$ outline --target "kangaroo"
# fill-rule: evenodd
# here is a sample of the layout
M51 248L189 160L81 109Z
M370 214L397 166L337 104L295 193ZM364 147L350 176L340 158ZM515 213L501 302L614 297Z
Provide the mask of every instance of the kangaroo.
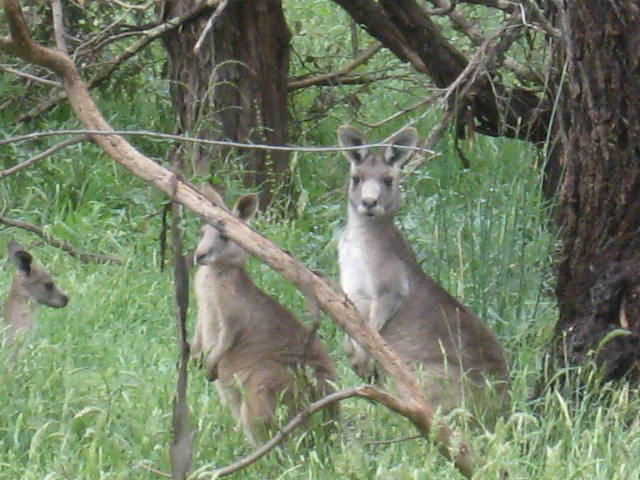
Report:
M336 372L329 356L320 341L287 309L257 287L247 273L245 267L249 254L221 231L209 225L204 225L202 237L194 253L194 260L199 266L194 280L198 307L196 331L192 346L194 356L206 355L205 369L207 378L212 381L216 380L222 401L230 407L234 416L242 425L249 443L254 446L266 440L268 435L277 425L279 406L284 405L292 412L309 402L333 391L331 384L336 380ZM258 207L258 196L251 194L239 197L232 212L241 220L249 224ZM209 199L222 203L219 195L207 183L202 190ZM332 416L338 415L334 408Z
M34 328L36 322L35 311L37 304L59 308L66 307L69 298L57 287L49 273L42 267L34 262L33 257L24 247L14 241L10 241L7 246L9 258L15 266L15 271L12 284L4 308L4 315L5 321L8 326L7 331L8 342L12 343L20 332L26 333Z
M394 215L401 205L401 169L411 156L411 148L417 144L417 131L410 127L390 139L391 146L376 154L365 147L343 152L350 163L350 179L348 191L348 217L346 227L339 240L338 255L341 286L367 323L381 334L395 352L419 373L427 395L435 405L449 411L462 401L465 390L474 390L474 397L486 384L487 378L499 380L496 389L502 401L508 385L508 369L502 346L493 332L473 313L450 295L421 269L409 244L394 222ZM364 349L347 336L345 349L357 374L366 378L378 378L380 373ZM352 126L343 126L338 129L339 144L346 147L355 147L367 144L363 134Z

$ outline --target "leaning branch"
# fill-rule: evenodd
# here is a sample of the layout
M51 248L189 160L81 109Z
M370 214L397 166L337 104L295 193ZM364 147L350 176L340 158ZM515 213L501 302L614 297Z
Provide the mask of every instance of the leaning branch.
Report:
M273 437L267 442L249 455L233 464L212 471L199 474L195 479L200 480L206 480L227 476L240 470L257 461L284 441L293 430L307 421L310 416L334 403L350 398L357 397L367 399L383 405L397 413L410 418L402 401L390 394L376 387L369 385L362 386L332 393L312 403L294 417Z
M397 410L409 417L424 437L434 439L445 457L453 460L463 474L470 478L482 462L473 452L466 440L462 439L442 420L436 420L434 408L429 404L415 375L388 346L379 334L367 326L352 303L344 295L336 292L330 282L306 268L300 261L233 216L224 206L209 200L198 190L190 184L179 179L174 173L146 157L120 136L108 133L113 131L96 106L71 59L58 51L44 48L33 41L29 34L17 0L4 0L5 14L10 26L11 37L0 39L0 49L19 56L25 60L51 69L60 76L70 103L77 116L89 130L104 131L105 135L92 135L93 141L115 160L136 175L161 190L168 196L202 217L210 224L222 231L247 251L269 265L302 290L309 288L317 299L320 308L377 360L384 372L394 380L399 396L399 402Z

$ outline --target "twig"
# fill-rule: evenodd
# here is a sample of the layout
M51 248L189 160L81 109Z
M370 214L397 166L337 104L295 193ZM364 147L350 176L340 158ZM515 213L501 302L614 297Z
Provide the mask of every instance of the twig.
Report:
M351 62L337 71L308 78L293 80L289 82L287 87L289 91L292 91L310 86L325 83L332 80L337 81L340 77L344 76L359 66L365 63L375 55L382 47L382 43L376 42L364 52Z
M156 2L153 0L143 5L134 5L126 3L120 0L110 0L114 3L124 8L131 10L142 10L142 11L146 10Z
M2 216L0 216L0 223L10 227L20 228L31 232L37 235L43 239L49 244L64 251L70 255L84 263L90 263L92 262L103 263L122 264L121 259L111 256L81 251L69 244L60 240L54 238L45 232L40 228L34 225L21 221Z
M359 123L368 127L372 129L377 128L390 122L400 117L401 116L416 110L421 107L430 105L438 100L442 97L442 91L425 98L406 108L398 110L388 117L375 123L369 123L361 121ZM436 153L434 152L428 152L431 153Z
M404 441L409 441L418 439L423 437L420 435L410 435L412 436L407 436L394 439L376 441L372 441L366 442L366 445L371 446L375 446L392 444L406 442Z
M149 472L165 478L171 478L171 475L165 472L163 472L153 467L146 462L141 462L137 465L139 468L143 468Z
M53 81L43 78L9 67L5 65L0 65L0 70L3 70L7 72L34 82L49 86L55 87L59 87L61 86L59 82Z
M218 3L217 7L210 17L205 26L193 49L194 53L197 55L200 51L202 43L217 20L225 10L230 0L219 0L215 3Z
M10 168L0 171L0 180L32 165L38 161L49 156L54 153L68 146L79 143L88 139L88 135L80 135L63 141L55 145L35 156Z
M162 24L141 33L142 37L128 47L118 56L112 60L100 71L91 78L87 84L89 89L96 87L105 80L126 61L131 58L153 41L170 31L193 19L202 12L205 8L209 8L206 2L202 2L184 15L173 18ZM17 121L19 123L30 120L45 112L67 98L67 94L64 90L56 93L44 103L33 109L29 112L19 117Z

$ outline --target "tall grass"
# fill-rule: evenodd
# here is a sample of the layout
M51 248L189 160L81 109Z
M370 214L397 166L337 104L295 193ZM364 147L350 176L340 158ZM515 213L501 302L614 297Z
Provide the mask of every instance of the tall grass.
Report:
M82 264L47 245L34 245L37 258L49 268L72 299L65 310L39 309L39 327L30 345L16 359L8 345L0 350L0 480L29 479L158 479L144 465L169 472L168 446L171 436L171 402L175 383L177 358L170 272L159 272L158 240L162 197L111 164L94 162L89 175L87 165L97 152L83 149L84 159L50 159L34 170L0 184L5 199L15 200L4 214L47 226L50 232L85 249L118 255L125 261L122 265ZM489 461L477 478L496 478L499 468L507 468L511 479L626 479L639 477L640 442L636 394L625 388L588 388L578 399L551 392L534 404L528 400L540 370L556 315L553 294L552 254L556 239L548 224L549 215L540 196L534 151L519 142L482 139L471 149L472 168L465 172L444 144L443 155L407 180L405 205L398 217L424 269L483 317L504 341L513 372L512 406L493 432L468 431L474 446ZM287 449L272 454L238 474L237 478L329 479L422 478L456 479L462 476L425 440L392 441L415 433L407 421L360 399L343 404L342 426L327 444L309 450L291 441ZM336 279L336 237L344 222L344 188L347 165L340 157L299 156L290 171L296 180L294 208L276 205L256 220L255 227L319 272ZM222 467L248 452L242 433L201 372L192 367L189 391L192 426L196 432L194 464L200 468ZM304 297L268 268L253 259L249 269L261 286L306 319ZM359 384L343 356L341 332L326 318L320 332L338 366L341 388ZM0 229L0 245L13 237L29 246L37 240L23 231ZM189 215L184 223L189 244L196 243L198 221ZM11 272L8 265L0 279L0 291L7 291Z

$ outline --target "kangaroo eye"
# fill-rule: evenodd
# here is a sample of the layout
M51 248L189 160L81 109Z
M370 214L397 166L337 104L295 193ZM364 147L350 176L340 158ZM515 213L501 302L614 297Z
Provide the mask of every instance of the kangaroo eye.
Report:
M44 288L49 291L50 291L54 289L54 283L50 282L48 282L44 284Z
M393 178L391 177L384 177L383 180L384 185L389 188L393 185Z
M361 177L357 176L352 176L351 178L353 186L355 187L356 186L361 182Z

